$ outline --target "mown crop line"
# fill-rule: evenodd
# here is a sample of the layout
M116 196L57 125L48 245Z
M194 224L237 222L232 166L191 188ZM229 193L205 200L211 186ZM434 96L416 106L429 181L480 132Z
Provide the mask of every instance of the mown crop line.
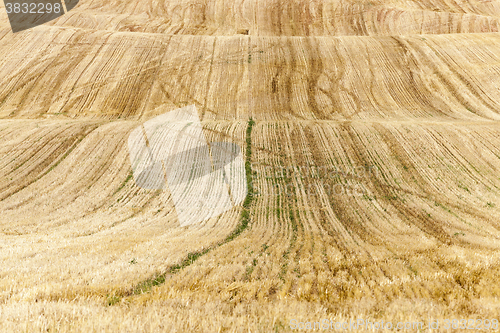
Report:
M295 218L294 210L291 195L291 193L286 193L284 199L279 193L277 196L277 203L278 205L277 216L279 220L282 216L284 219L288 218L290 222L289 226L291 229L291 236L289 245L285 252L283 252L282 256L283 260L278 277L284 284L285 280L285 276L288 270L289 257L292 250L295 246L298 236L298 224ZM289 189L293 184L292 175L286 175L283 177L281 177L284 183L285 189ZM273 177L273 185L277 185L277 179ZM297 204L297 199L294 193L293 201ZM278 147L281 152L281 146L278 142ZM281 206L284 202L283 210L282 212Z
M288 209L288 218L289 218L292 231L292 235L288 249L284 252L282 256L284 260L284 262L281 267L280 272L278 276L284 283L284 277L288 269L288 264L289 256L293 247L294 247L297 239L298 227L295 217L291 202L288 200L291 198L287 198L288 204L290 205ZM290 177L284 177L286 189L292 183Z
M131 180L133 176L133 172L131 171L130 171L126 178L118 188L113 194L113 196L124 188L127 183ZM118 200L120 200L119 198Z
M69 147L63 155L56 161L49 164L48 168L34 179L29 181L28 183L18 188L12 192L10 192L7 196L0 198L0 202L4 200L8 197L13 195L21 191L32 184L38 181L56 168L59 164L65 160L84 138L97 128L97 126L88 132L82 135L79 135L73 143Z
M122 297L132 296L150 292L154 286L162 285L166 281L168 276L175 274L194 263L197 259L215 249L233 240L240 235L241 235L244 230L248 228L251 219L250 212L250 208L254 198L254 193L251 163L251 153L252 146L251 137L252 129L255 123L252 118L249 119L246 134L246 153L245 168L247 184L247 194L242 205L242 210L239 223L230 235L229 235L223 240L207 248L197 251L191 252L178 264L172 265L163 273L156 275L137 284L133 289L121 294ZM111 305L118 303L114 301L107 304ZM116 297L116 292L113 297Z

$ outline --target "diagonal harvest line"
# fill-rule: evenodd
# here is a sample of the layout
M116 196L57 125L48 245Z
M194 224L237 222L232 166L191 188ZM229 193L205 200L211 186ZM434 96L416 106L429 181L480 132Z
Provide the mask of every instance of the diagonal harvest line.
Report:
M149 151L149 153L151 153L151 149L149 140L143 123L141 125L142 132L146 143L146 145ZM167 172L164 160L161 160L162 167L165 184L165 188L168 188L167 173Z
M232 194L228 179L227 180L226 173L224 167L222 167L222 169L223 177L226 189L228 191L232 206L236 206L235 201ZM216 171L215 170L215 163L213 162L212 149L210 142L207 139L207 144L209 152L211 167L212 172Z
M61 0L64 12L65 13L69 12L68 11L65 3L65 0Z
M147 147L150 148L150 145L149 140L147 136L146 130L145 129L144 124L141 124L141 127L142 131L146 144Z

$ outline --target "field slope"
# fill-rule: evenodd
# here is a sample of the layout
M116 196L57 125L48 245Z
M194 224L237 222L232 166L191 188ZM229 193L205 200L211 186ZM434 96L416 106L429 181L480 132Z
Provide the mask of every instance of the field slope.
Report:
M305 321L360 319L397 322L471 318L500 319L500 21L500 1L418 0L309 0L189 0L82 1L74 10L54 21L21 33L11 33L4 7L0 12L0 331L143 332L251 332L291 331L290 320ZM245 155L249 196L242 205L196 226L180 227L169 191L141 189L133 182L126 140L133 129L155 116L191 104L196 105L208 141L238 143Z

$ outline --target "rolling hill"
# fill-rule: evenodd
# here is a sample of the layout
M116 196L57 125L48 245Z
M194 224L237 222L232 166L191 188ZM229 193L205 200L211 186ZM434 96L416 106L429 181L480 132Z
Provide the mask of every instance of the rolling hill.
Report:
M363 320L400 322L436 319L500 319L500 44L500 1L460 0L393 1L317 0L304 1L266 0L83 1L64 16L36 28L12 34L4 8L0 9L0 331L143 332L251 332L292 331L289 322ZM243 204L201 224L180 228L169 191L139 189L133 179L126 140L134 128L156 116L187 105L196 105L208 141L236 142L245 154L249 195Z

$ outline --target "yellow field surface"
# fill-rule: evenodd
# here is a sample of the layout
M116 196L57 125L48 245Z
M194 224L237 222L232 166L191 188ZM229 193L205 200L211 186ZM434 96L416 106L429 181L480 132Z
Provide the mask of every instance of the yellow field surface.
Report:
M13 35L2 3L0 15L0 332L292 332L291 320L302 322L363 320L428 323L430 319L500 319L500 33L500 1L487 0L363 1L348 0L122 1L80 0L80 4L61 18ZM237 143L245 156L248 195L244 203L203 223L180 227L169 190L146 190L135 185L126 141L134 129L156 116L194 103L208 141ZM359 328L351 331L378 331Z

